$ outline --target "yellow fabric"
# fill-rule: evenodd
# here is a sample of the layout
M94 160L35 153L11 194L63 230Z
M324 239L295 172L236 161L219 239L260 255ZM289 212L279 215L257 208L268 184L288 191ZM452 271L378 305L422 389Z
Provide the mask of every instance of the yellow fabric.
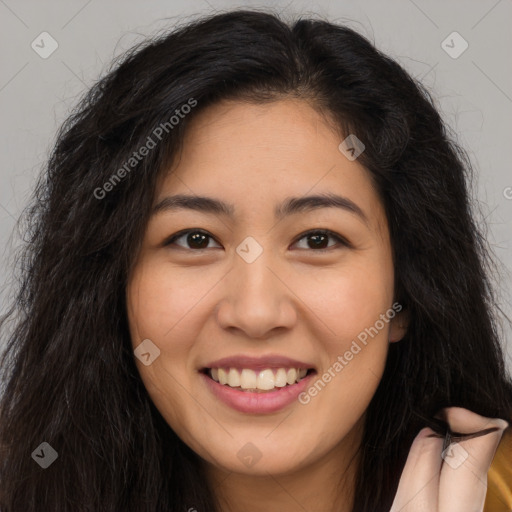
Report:
M495 455L494 459L488 474L488 486L484 510L484 512L512 512L512 427L509 427L504 433Z

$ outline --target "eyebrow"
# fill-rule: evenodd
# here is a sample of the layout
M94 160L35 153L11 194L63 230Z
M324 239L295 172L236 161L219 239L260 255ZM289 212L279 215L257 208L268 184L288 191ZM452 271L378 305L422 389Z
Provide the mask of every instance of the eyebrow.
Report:
M285 199L281 204L277 205L274 211L274 215L276 219L280 220L286 216L294 214L307 212L318 209L325 208L338 208L349 212L356 215L366 224L368 224L368 219L364 212L358 205L348 198L331 193L298 197L290 197ZM187 209L209 214L222 215L233 219L235 211L234 205L210 197L180 194L163 198L160 202L155 205L152 211L152 215L168 211L174 211Z

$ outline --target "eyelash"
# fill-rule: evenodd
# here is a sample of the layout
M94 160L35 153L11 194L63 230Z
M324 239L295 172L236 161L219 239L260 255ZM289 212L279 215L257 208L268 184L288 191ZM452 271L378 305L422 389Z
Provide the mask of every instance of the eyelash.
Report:
M323 235L328 236L336 240L340 244L345 247L352 247L352 245L345 239L339 235L329 230L321 229L307 231L298 236L298 237L293 243L293 245L309 235ZM202 234L214 240L220 245L218 241L209 233L201 229L188 229L179 232L171 236L163 245L168 246L172 245L178 239L191 233L197 233ZM336 248L335 245L324 249L305 249L310 251L324 253L332 250ZM196 252L207 250L209 248L196 249L186 248L179 246L179 248Z

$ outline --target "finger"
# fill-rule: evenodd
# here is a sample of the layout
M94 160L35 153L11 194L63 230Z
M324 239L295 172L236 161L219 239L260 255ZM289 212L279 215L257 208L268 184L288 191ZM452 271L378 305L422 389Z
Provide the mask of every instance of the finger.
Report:
M412 445L403 471L400 480L396 495L390 512L433 512L437 511L440 472L442 460L441 455L443 443L443 439L439 437L429 428L423 428L415 439Z
M444 410L444 416L452 431L470 435L465 439L455 440L443 453L443 462L439 490L439 512L479 512L483 511L487 488L487 473L504 430L509 425L501 419L483 417L466 409L452 407Z

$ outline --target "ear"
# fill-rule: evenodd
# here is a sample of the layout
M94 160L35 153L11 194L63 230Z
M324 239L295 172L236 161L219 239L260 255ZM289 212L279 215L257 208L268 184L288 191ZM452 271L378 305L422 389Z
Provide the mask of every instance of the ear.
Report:
M391 343L400 341L406 334L409 323L409 315L407 310L403 310L398 313L390 320L389 341Z

